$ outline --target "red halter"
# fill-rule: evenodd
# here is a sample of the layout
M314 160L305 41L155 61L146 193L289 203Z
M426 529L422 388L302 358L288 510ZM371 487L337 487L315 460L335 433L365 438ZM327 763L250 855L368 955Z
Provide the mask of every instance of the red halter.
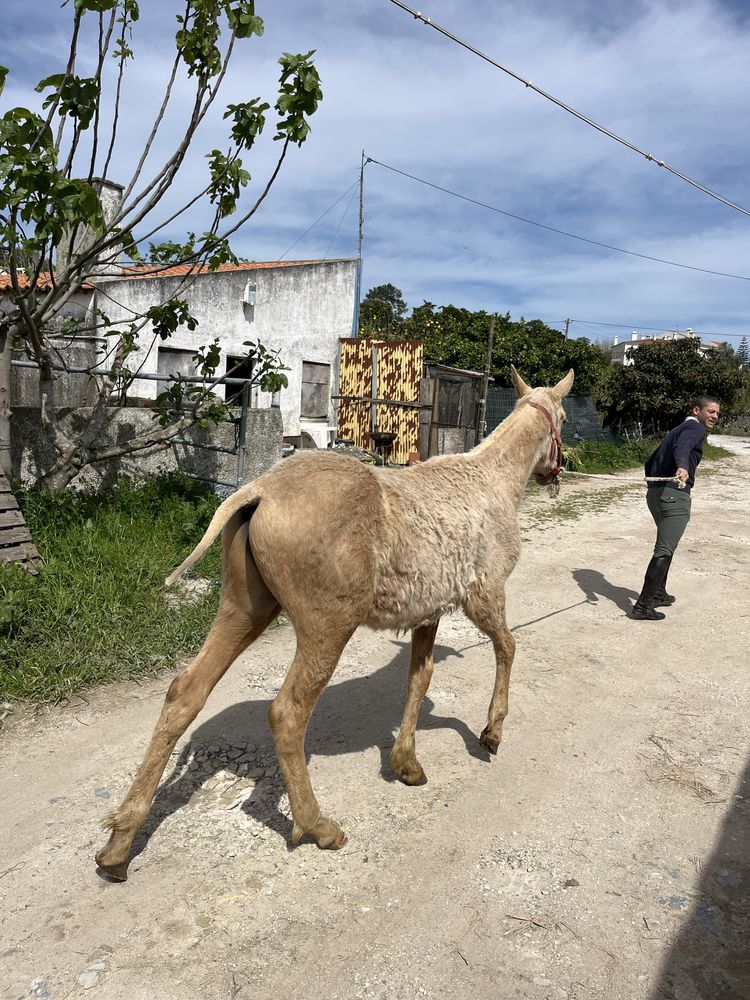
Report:
M551 479L555 477L562 471L564 463L563 446L561 436L552 419L550 412L541 404L531 400L527 400L528 404L544 414L550 426L552 440L550 452L550 459L554 460L556 464L555 468L550 472L542 474L537 474L540 479Z

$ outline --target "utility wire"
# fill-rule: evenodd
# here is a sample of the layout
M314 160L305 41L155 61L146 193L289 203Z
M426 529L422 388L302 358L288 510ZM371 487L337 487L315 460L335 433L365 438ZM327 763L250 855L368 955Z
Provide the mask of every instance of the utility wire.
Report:
M367 156L366 162L375 164L429 187L475 205L516 220L575 240L623 254L688 270L746 281L750 281L750 276L729 273L681 263L625 249L571 233L521 216L459 193Z
M280 261L307 235L308 235L323 218L353 190L359 183L359 177L352 185L348 188L320 215L288 248L278 259Z
M655 156L573 108L551 94L538 87L509 68L496 61L486 54L464 41L419 12L414 10L399 0L389 0L393 4L472 53L507 74L586 124L636 153L696 188L708 196L745 215L750 217L750 210L716 192Z
M611 323L600 321L591 321L580 319L571 319L570 323L579 323L588 325L601 326L649 332L662 332L669 331L669 327L652 327L642 326L637 323L628 324L616 323ZM740 333L721 333L705 331L692 330L693 335L698 337L740 338L747 335ZM674 330L673 332L687 332L685 331Z
M327 259L332 246L337 238L344 220L350 208L356 193L355 189L357 181L352 187L350 197L341 216L337 227L331 239L324 255L324 258Z

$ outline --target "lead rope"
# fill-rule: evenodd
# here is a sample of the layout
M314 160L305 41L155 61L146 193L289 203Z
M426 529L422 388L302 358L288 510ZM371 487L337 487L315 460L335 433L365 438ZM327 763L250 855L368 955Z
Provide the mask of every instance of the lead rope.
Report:
M669 482L676 483L679 489L684 489L687 485L675 476L669 477L650 477L644 476L640 478L624 477L616 476L613 474L589 474L573 470L562 469L561 472L567 475L574 475L589 478L605 479L616 482L626 482L642 484L644 482L650 483L655 482L661 482L665 483Z

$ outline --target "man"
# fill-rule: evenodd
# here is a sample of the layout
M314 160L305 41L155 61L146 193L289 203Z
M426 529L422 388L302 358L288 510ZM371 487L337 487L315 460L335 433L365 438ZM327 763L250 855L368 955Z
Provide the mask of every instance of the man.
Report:
M720 415L720 404L715 398L703 394L692 401L690 413L684 421L669 432L645 464L646 477L670 479L675 478L680 482L648 482L647 505L657 527L657 538L652 558L647 568L641 593L631 612L631 618L638 620L662 620L666 616L654 608L670 606L676 599L666 591L667 577L674 552L690 519L691 503L690 492L694 482L696 468L702 458L706 429L716 426Z

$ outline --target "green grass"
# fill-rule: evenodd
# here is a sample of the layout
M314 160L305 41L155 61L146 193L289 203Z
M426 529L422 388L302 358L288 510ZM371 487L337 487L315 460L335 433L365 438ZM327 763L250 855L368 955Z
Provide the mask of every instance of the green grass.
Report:
M176 475L136 485L125 479L103 494L63 492L55 497L36 490L20 490L16 493L45 566L36 577L14 565L0 565L0 700L60 701L93 684L149 675L194 651L204 639L216 610L220 575L220 544L216 544L199 565L198 572L215 583L197 602L173 608L167 604L163 578L182 560L200 538L219 502L207 485Z
M733 452L720 446L714 445L708 442L706 442L704 446L704 457L708 459L719 459L733 456Z
M586 441L574 446L565 448L566 467L572 471L600 474L624 470L641 466L659 443L651 439L637 441L617 443L593 440Z

